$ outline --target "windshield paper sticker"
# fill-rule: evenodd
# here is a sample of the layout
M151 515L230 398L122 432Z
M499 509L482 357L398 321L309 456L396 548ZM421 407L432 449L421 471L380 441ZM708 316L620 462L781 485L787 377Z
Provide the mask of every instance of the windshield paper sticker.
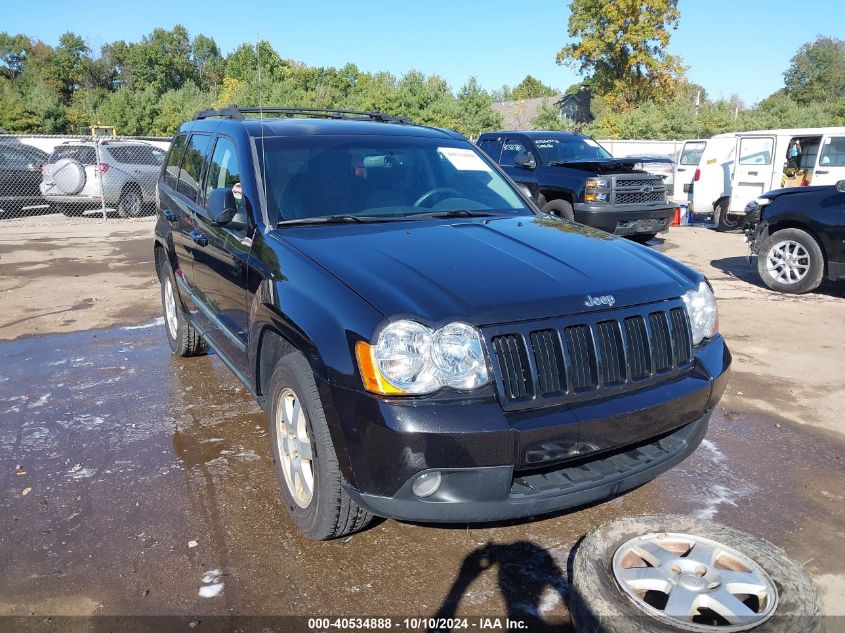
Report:
M591 139L587 138L584 138L584 143L592 147L599 147L599 144L595 141Z
M460 171L481 171L492 172L492 170L474 151L467 149L457 148L439 147L437 151L442 156L451 163L454 168Z

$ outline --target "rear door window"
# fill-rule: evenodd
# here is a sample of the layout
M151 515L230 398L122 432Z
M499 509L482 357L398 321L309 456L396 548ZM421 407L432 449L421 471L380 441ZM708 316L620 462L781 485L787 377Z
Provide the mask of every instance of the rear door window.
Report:
M210 136L206 134L192 134L183 156L176 190L193 201L197 200L204 162L208 151Z
M774 139L770 137L744 137L740 139L739 150L739 165L767 165L772 162Z
M179 175L179 168L186 140L186 135L177 135L172 143L168 156L167 163L164 174L165 183L169 186L176 189Z
M679 161L680 165L698 165L706 147L706 142L702 141L703 142L687 142L684 146Z
M55 148L50 158L50 163L54 163L61 159L71 159L79 161L82 165L96 165L96 152L93 147L87 146L66 145Z

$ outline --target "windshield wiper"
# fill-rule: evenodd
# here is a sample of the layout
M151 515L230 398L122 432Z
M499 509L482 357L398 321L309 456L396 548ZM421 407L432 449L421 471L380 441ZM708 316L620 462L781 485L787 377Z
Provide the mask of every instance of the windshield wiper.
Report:
M462 209L452 209L454 210L442 211L435 211L413 214L404 216L404 219L411 219L429 217L439 218L462 217L490 217L497 214L487 211L481 211Z
M303 225L314 224L332 224L355 223L370 223L387 221L391 218L373 216L339 215L331 215L329 216L321 216L286 220L282 220L277 223L277 226Z

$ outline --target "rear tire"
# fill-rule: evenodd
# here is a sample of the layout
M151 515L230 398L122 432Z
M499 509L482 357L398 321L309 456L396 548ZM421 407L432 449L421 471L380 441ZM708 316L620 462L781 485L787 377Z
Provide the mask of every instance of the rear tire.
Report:
M181 357L187 357L205 355L208 351L208 344L199 333L187 320L181 308L175 277L169 263L162 261L159 266L159 277L161 285L161 293L167 339L174 355Z
M554 200L544 204L544 206L540 209L545 213L559 217L570 221L574 221L574 214L572 204L565 200Z
M125 186L118 203L117 210L119 216L123 218L133 218L138 217L142 214L143 208L143 198L141 192L136 185L130 184Z
M341 537L364 529L372 519L372 515L357 505L343 487L343 480L312 370L307 360L297 351L282 357L270 379L270 432L275 466L284 504L298 529L311 539L326 540Z
M769 236L761 245L757 257L757 265L758 273L766 286L775 291L792 294L803 294L814 290L819 287L823 279L825 264L824 256L819 245L811 235L801 229L789 228L777 231Z
M743 216L729 213L727 209L728 201L724 201L717 204L714 208L714 213L713 217L716 231L721 232L731 231L740 228Z

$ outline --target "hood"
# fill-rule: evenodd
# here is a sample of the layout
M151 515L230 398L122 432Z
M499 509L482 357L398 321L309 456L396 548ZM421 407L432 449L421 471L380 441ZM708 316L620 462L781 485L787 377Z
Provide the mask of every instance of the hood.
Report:
M645 162L652 162L647 157L635 157L613 158L600 158L579 160L561 161L555 162L552 166L571 168L592 171L596 173L604 173L621 170L633 171L637 164Z
M702 277L676 261L650 249L593 229L547 217L522 216L507 218L415 221L378 224L322 225L287 227L273 232L274 237L298 248L386 316L411 316L432 325L455 319L478 325L540 319L597 310L586 306L587 296L613 295L617 307L679 297Z
M817 185L813 186L808 186L784 188L768 191L757 197L773 198L782 197L780 196L798 194L804 192L817 192L826 190L830 190L832 192L836 190L836 185Z

